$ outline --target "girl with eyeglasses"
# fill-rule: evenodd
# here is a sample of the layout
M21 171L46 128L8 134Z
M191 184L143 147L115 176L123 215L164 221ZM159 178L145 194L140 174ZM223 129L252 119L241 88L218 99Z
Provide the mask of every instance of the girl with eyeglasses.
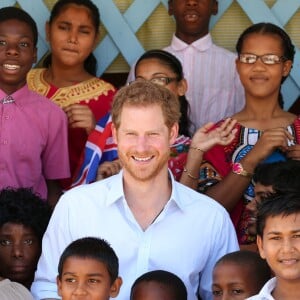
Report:
M205 151L218 143L225 145L232 141L234 137L232 131L235 121L230 119L225 120L221 127L211 131L213 124L210 123L197 130L192 139L191 138L192 124L189 117L189 103L185 97L185 93L188 87L184 77L181 63L175 56L168 52L161 50L149 50L142 55L138 60L135 67L135 80L146 80L158 85L164 86L178 96L181 108L181 117L179 123L179 135L174 143L170 148L170 157L168 165L176 180L182 180L182 184L187 180L191 179L195 182L194 177L189 171L187 167L190 160L198 164L198 171L202 160L202 155ZM100 120L99 124L103 129L100 134L95 131L90 135L89 143L97 139L97 148L101 148L101 158L96 156L94 151L90 151L87 146L83 165L74 181L74 186L80 184L102 179L118 173L122 166L117 158L118 156L116 146L111 143L111 123L108 114L104 121ZM99 169L94 167L99 165ZM95 138L98 133L98 139Z
M236 62L237 70L245 90L246 103L244 108L231 117L237 121L235 127L236 131L234 140L227 146L215 146L204 155L205 162L200 169L200 189L222 204L230 213L238 234L240 244L252 244L255 240L255 236L248 235L247 226L249 218L245 212L245 206L254 198L254 189L251 183L253 173L256 166L263 162L283 161L289 159L300 160L300 148L299 144L300 134L300 119L295 115L283 110L281 101L281 85L289 74L292 67L295 51L291 40L284 30L273 24L267 23L260 23L251 26L244 31L238 40L236 47L238 55Z

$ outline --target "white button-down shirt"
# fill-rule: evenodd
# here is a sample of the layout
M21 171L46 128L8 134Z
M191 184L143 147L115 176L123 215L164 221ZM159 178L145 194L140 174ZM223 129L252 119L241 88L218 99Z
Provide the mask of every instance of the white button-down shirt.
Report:
M135 279L144 273L152 270L161 269L175 273L183 280L187 287L189 300L195 300L199 289L202 300L211 299L212 270L216 261L226 253L236 251L238 247L235 231L228 215L224 208L215 201L208 197L192 190L175 181L171 174L172 188L172 194L162 212L152 224L144 231L139 226L125 200L123 190L122 171L118 174L102 181L72 189L62 196L56 207L44 237L42 253L32 287L32 293L36 299L53 298L58 298L55 280L57 273L57 267L60 255L68 244L76 239L87 236L94 236L106 239L112 246L119 258L119 274L124 279L119 296L115 299L122 300L128 300L131 286Z

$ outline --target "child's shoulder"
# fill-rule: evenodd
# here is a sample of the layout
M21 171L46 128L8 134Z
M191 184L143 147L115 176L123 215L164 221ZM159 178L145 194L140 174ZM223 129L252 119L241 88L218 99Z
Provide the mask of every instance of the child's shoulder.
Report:
M35 110L38 114L38 112L42 113L43 118L44 117L48 114L51 115L55 114L56 115L66 115L63 111L58 105L54 103L48 98L36 92L31 90L30 90L27 86L25 108L27 105L28 109Z
M237 54L227 49L217 45L213 43L212 46L212 50L216 55L223 56L226 58L233 60L235 60L237 56Z

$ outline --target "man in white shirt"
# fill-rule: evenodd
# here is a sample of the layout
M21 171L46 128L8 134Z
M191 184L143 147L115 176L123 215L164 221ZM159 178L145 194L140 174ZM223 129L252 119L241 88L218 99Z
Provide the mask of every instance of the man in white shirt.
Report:
M119 174L93 184L80 186L65 193L58 202L43 240L43 248L32 288L32 293L36 299L58 299L55 280L57 273L57 266L60 255L67 245L74 240L86 236L94 236L106 239L112 246L119 258L120 275L124 280L119 296L115 299L122 300L129 299L131 285L139 275L152 270L161 269L175 273L186 283L189 300L196 300L198 293L203 300L211 299L212 270L216 261L226 253L235 251L238 247L234 228L225 209L212 199L196 192L175 181L167 166L170 148L178 135L179 102L176 96L163 87L159 87L148 81L141 81L122 88L115 97L112 109L113 135L117 143L119 156L124 169Z
M209 122L216 122L226 117L229 117L242 109L245 103L244 94L244 90L241 84L236 68L235 62L236 58L235 54L221 47L215 45L209 32L209 23L211 15L217 14L218 10L218 1L214 0L169 0L169 14L174 16L176 23L176 30L170 45L164 49L177 57L182 63L185 78L188 83L188 89L186 95L191 107L191 119L194 124L196 129ZM134 81L134 67L132 67L127 81Z

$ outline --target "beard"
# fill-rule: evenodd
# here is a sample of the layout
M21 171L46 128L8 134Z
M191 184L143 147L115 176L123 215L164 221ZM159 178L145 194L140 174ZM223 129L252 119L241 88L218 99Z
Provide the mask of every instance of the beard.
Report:
M148 181L154 178L166 167L170 154L170 152L168 151L159 155L158 151L151 151L141 153L133 152L123 153L119 150L119 158L122 163L124 171L128 172L133 179L143 182ZM146 161L136 161L133 157L144 158L150 158Z

